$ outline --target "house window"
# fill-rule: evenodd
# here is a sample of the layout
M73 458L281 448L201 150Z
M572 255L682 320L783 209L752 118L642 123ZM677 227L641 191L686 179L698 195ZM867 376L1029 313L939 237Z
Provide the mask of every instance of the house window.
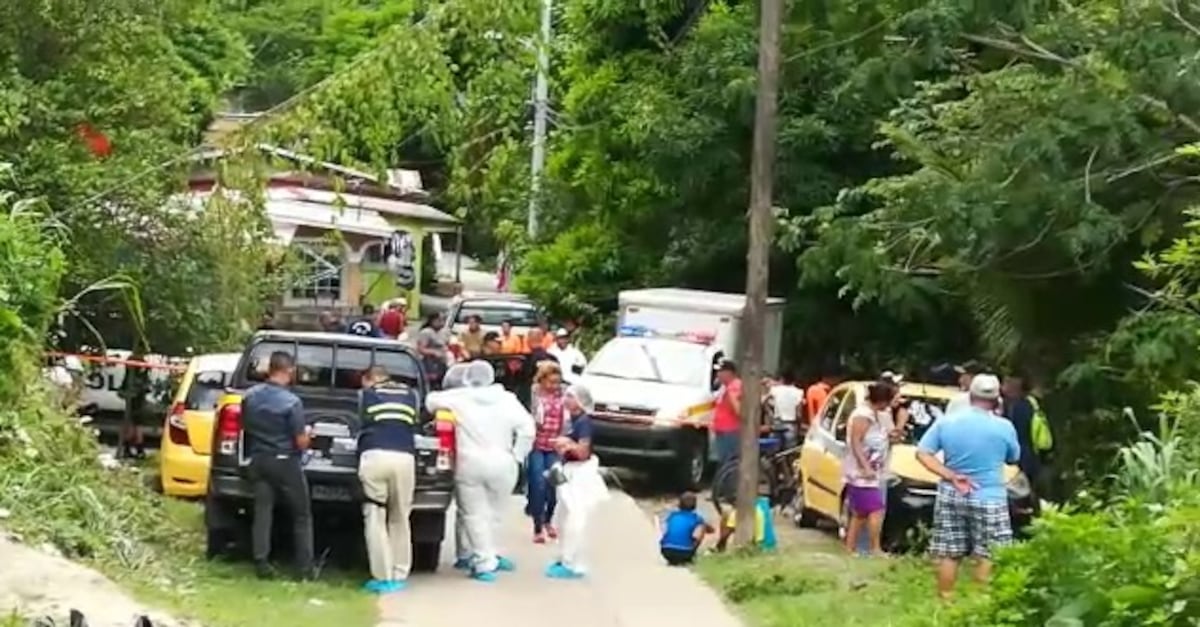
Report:
M385 265L387 261L386 252L386 246L384 242L375 242L367 245L364 251L363 263L373 265Z
M297 243L296 248L299 253L302 269L298 280L291 289L291 297L295 299L338 302L342 300L344 256L340 250L330 250Z

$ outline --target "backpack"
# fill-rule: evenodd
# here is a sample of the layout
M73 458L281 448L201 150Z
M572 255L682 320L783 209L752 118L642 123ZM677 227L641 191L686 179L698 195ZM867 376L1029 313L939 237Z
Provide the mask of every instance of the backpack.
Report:
M1033 416L1031 426L1031 440L1035 452L1041 453L1049 451L1053 448L1053 436L1048 417L1040 405L1039 402L1033 395L1027 398L1033 407Z

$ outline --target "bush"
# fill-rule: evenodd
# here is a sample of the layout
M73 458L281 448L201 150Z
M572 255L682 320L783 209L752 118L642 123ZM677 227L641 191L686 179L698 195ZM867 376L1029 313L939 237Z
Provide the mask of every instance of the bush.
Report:
M21 382L32 374L45 332L56 314L58 285L63 272L63 255L52 238L50 229L41 214L33 210L33 204L27 201L16 201L7 193L0 189L0 375L0 407L22 392Z
M1166 395L1160 409L1174 418L1163 418L1159 434L1143 433L1138 441L1120 449L1119 470L1113 484L1119 487L1119 496L1096 503L1084 503L1071 510L1048 512L1036 522L1032 540L1004 551L997 558L997 575L990 588L965 599L954 607L952 625L1181 626L1195 625L1200 618L1200 519L1200 493L1197 482L1200 442L1193 425L1200 414L1200 393Z

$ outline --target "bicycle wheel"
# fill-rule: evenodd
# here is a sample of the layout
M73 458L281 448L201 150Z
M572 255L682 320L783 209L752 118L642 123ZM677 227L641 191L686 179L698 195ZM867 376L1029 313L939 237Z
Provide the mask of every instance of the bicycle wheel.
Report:
M720 466L714 475L711 487L712 500L719 515L723 515L726 505L735 503L738 480L738 467L739 463L737 458L731 458Z

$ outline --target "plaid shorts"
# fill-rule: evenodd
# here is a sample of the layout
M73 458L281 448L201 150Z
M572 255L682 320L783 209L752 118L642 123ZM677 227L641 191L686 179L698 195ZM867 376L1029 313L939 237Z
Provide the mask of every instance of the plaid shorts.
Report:
M982 558L990 558L994 548L1012 544L1013 538L1008 502L984 502L969 496L963 496L952 486L943 484L939 488L934 510L933 531L929 549L932 556L942 558L959 558L972 555Z

